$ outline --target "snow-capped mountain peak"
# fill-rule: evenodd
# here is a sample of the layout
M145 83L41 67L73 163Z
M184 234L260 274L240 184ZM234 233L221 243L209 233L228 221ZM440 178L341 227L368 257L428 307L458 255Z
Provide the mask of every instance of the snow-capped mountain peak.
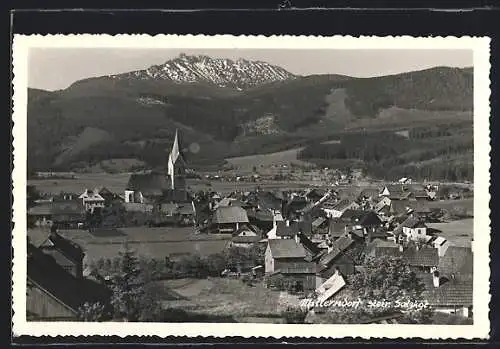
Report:
M228 87L240 90L267 83L295 78L296 76L282 68L262 61L253 61L240 58L234 61L226 58L214 58L204 55L192 55L180 54L179 56L166 62L161 65L155 65L146 69L123 74L112 75L111 78L132 78L144 80L157 79L170 80L177 83L206 83L215 85L221 87Z

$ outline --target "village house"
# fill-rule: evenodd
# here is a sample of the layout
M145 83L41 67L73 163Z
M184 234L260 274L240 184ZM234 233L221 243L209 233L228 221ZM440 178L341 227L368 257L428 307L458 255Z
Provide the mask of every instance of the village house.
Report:
M79 197L79 199L81 199L86 211L93 213L94 213L95 208L100 209L104 208L105 204L105 199L99 194L99 190L100 189L96 188L94 190L90 190L86 189L85 190Z
M110 206L115 202L123 202L125 198L119 197L121 196L117 194L105 187L101 187L98 192L100 196L104 199L104 202L105 206Z
M285 279L292 280L296 284L295 289L297 292L314 290L316 287L316 267L315 263L305 261L307 254L303 246L294 239L269 239L265 254L265 273L270 277L278 275L282 275Z
M407 185L403 184L393 184L395 185L390 185L384 186L380 192L380 196L387 197L391 200L403 200L408 199L413 196L413 194L409 189Z
M411 215L403 221L392 233L397 240L395 241L401 241L402 238L405 241L426 242L431 238L427 234L427 226L423 221L416 217Z
M347 199L343 199L339 201L339 202L332 206L326 205L323 206L323 210L329 218L337 218L341 217L344 212L349 209L355 210L354 209L359 209L359 204L352 200Z
M343 236L332 242L327 251L318 261L318 271L323 278L329 278L337 271L344 276L345 276L355 273L355 262L353 256L350 256L347 252L356 248L357 242L350 233Z
M243 208L236 206L230 206L226 207L220 207L216 209L213 215L212 222L216 231L219 233L233 234L244 224L248 224L249 220L246 212Z
M473 307L473 278L455 278L449 279L442 277L437 268L430 273L418 274L425 286L425 290L422 294L423 299L427 301L432 309L437 312L459 316L467 318L472 317Z
M64 201L55 201L38 204L29 208L27 213L28 217L28 223L37 226L44 227L48 227L55 225L62 228L78 228L83 226L86 220L85 212L86 212L81 200L68 200Z
M86 302L92 303L99 302L106 304L110 297L110 292L105 286L83 278L76 278L57 263L54 257L46 254L28 242L27 251L27 281L26 304L26 316L28 321L77 321L79 308Z
M248 248L253 246L253 245L261 240L261 238L256 232L246 225L242 225L234 234L230 242L230 246Z
M83 278L83 265L84 253L81 247L75 243L61 236L54 226L49 230L42 228L28 229L28 238L31 244L40 250L44 253L53 257L56 263L62 267L66 271L76 278Z

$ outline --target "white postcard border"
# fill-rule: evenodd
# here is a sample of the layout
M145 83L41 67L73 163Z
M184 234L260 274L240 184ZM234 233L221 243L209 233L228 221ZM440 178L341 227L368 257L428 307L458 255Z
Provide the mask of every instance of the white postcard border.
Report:
M489 336L490 269L489 244L490 240L489 195L490 178L489 107L490 87L489 37L422 37L416 38L409 36L387 37L363 37L341 36L328 37L310 36L244 36L218 35L214 36L194 35L179 36L175 35L83 35L15 35L13 46L13 82L14 86L13 109L14 164L13 175L13 220L15 225L12 234L13 254L13 334L35 336L81 336L96 335L105 336L116 335L122 337L131 335L182 336L224 337L229 336L251 337L364 338L483 339ZM66 48L70 47L182 48L208 49L213 48L241 49L246 48L273 49L471 49L474 53L474 244L474 272L473 293L474 325L353 325L267 324L151 323L26 322L26 311L26 166L27 70L28 50L33 47Z

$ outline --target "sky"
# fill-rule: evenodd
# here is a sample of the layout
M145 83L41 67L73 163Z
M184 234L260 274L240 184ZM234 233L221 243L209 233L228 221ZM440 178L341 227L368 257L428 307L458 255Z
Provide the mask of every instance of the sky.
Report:
M327 74L339 74L357 77L373 77L425 69L437 66L462 67L473 67L473 50L433 49L404 49L399 50L389 49L342 50L282 49L205 49L201 50L164 48L158 49L104 48L31 48L28 57L28 87L49 90L64 89L76 81L86 78L127 72L144 69L157 64L161 64L184 53L189 55L194 54L201 54L219 58L258 60L279 66L297 75Z

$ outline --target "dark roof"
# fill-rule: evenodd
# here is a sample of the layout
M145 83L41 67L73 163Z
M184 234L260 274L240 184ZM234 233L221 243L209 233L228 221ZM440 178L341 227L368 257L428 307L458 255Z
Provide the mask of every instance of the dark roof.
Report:
M188 191L181 189L165 189L161 192L161 196L158 200L159 202L163 202L186 203L194 201L191 195ZM144 196L144 191L143 194Z
M320 248L316 247L318 246L312 242L305 234L301 233L298 234L298 235L300 243L302 244L304 248L310 252L311 254L315 255L320 252Z
M332 244L332 251L323 256L320 260L320 263L324 265L328 265L329 264L343 252L349 248L354 242L355 241L351 238L347 236L343 236L335 240Z
M295 239L269 239L268 242L273 258L306 258L306 253L304 247L296 242Z
M367 188L362 190L358 197L359 199L366 198L374 198L379 196L379 190L376 188Z
M461 247L452 245L448 247L444 255L445 256L440 257L439 262L438 270L444 275L449 275L454 274L458 276L467 276L472 275L473 271L473 256L472 251L470 247Z
M376 238L372 242L368 244L366 249L369 255L373 257L378 258L384 256L400 256L399 245L394 242L380 239Z
M273 193L265 191L259 191L256 196L257 196L258 205L263 209L280 210L281 210L282 206L282 199L279 198Z
M409 200L392 200L390 206L390 208L391 212L398 213L406 213L408 212L408 208L411 207L410 202Z
M316 228L320 226L326 222L327 220L326 218L322 217L317 217L311 224L313 228Z
M377 214L371 211L357 210L353 210L349 209L344 212L340 218L345 221L348 220L353 223L363 226L370 226L379 225L382 223L380 219Z
M455 306L459 307L466 306L471 306L473 303L473 281L471 278L464 280L446 280L438 287L434 287L433 282L433 276L427 273L423 275L419 275L426 287L425 291L422 294L423 299L429 302L430 306Z
M58 265L52 257L43 253L42 251L31 244L28 244L27 273L28 279L38 285L71 309L76 313L79 307L86 302L95 302L99 301L104 302L110 296L109 292L105 287L101 285L86 279L77 279Z
M277 221L276 224L277 224L276 235L282 237L292 237L296 235L299 231L299 225L295 222L291 222L289 226L287 226L285 221Z
M266 210L258 210L248 209L247 212L247 216L252 219L255 220L266 222L273 222L274 218L273 214L270 211Z
M402 227L413 228L422 227L426 227L425 223L423 222L419 219L415 217L411 216L409 216L401 225Z
M163 191L171 188L171 183L169 179L165 174L157 172L149 172L147 173L135 173L130 176L126 189L127 190L139 191L146 196L158 196L162 195Z
M329 235L332 237L339 237L345 234L346 232L346 225L345 223L333 220L331 220L329 226Z
M64 238L60 235L56 233L49 233L48 238L36 247L43 249L48 248L55 249L61 253L69 259L79 264L84 256L84 253L81 247L75 243L69 240Z
M44 203L31 207L28 211L28 215L54 215L59 216L63 215L74 216L83 216L85 213L85 209L83 205L81 200L64 200L62 201L57 201Z
M338 202L338 204L337 202L333 208L335 210L341 211L346 209L348 207L353 203L353 201L348 199L343 199Z
M230 223L249 223L248 217L246 212L243 208L236 206L229 206L227 207L220 207L215 211L214 216L214 222L219 224Z
M416 213L429 213L432 211L431 210L427 204L427 203L428 202L419 200L420 201L410 201L408 202L408 206Z
M427 267L438 266L439 262L438 249L430 247L424 247L417 250L413 248L408 248L403 251L402 256L406 263L411 266L425 266Z

